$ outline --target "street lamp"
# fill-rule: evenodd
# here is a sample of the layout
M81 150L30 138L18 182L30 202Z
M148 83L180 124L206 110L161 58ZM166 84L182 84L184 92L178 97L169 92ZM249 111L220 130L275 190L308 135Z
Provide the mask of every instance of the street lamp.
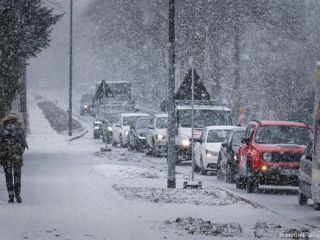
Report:
M73 0L70 0L70 40L69 59L69 106L68 113L69 117L68 122L68 135L71 136L72 136L72 84L73 62L73 50L72 46L73 40L72 30L73 20L72 22L73 14Z

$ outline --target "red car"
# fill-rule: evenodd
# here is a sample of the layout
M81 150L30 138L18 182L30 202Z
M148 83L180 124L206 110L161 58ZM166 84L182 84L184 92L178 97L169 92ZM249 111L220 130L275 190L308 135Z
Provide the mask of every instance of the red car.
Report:
M245 136L242 140L237 155L237 165L236 184L237 188L246 188L249 193L258 188L259 184L264 185L287 185L298 186L298 180L299 164L301 157L304 153L305 147L311 138L311 129L306 123L279 121L252 121L248 126L246 130Z

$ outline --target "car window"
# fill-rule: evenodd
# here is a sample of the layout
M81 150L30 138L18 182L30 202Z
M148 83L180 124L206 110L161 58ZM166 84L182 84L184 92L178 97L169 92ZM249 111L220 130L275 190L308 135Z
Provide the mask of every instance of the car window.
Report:
M228 134L230 130L209 130L207 138L207 141L208 143L223 142L225 141Z
M236 146L240 145L241 141L241 139L245 137L245 133L247 132L243 131L235 131L233 135L232 145L235 146Z
M163 129L167 128L167 118L165 117L160 117L162 118L157 118L156 123L156 128L161 129Z
M254 125L249 125L246 130L245 137L246 138L251 140L253 133L254 129Z
M138 119L136 123L136 124L135 128L138 129L145 129L149 126L150 122L150 119Z

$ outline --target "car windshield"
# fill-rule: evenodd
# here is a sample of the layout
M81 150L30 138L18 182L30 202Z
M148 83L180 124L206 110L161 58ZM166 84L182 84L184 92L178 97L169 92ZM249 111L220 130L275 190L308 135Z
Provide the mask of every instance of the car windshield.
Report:
M167 118L165 117L160 117L162 118L158 118L156 122L156 128L160 129L164 129L167 128Z
M139 129L147 129L150 123L150 119L138 119L136 125L136 127L134 128Z
M227 136L230 131L231 130L209 130L207 138L207 142L210 143L220 142L224 142Z
M132 126L136 121L139 116L131 116L129 117L124 117L123 120L123 126Z
M106 114L105 115L105 121L110 124L114 123L116 118L116 115Z
M257 131L255 139L256 142L262 144L291 144L306 145L310 140L311 135L311 131L310 129L305 127L289 126L260 126Z
M226 125L230 125L232 124L231 119L231 115L230 111L215 110L203 109L195 109L194 112L194 127L196 127L203 128L207 126ZM192 110L191 109L188 109L184 110L178 110L177 113L177 119L178 123L181 127L185 127L187 128L191 127L192 122L191 118L192 114Z
M240 145L241 141L241 140L245 135L245 130L243 131L234 131L233 141L233 145L236 146Z

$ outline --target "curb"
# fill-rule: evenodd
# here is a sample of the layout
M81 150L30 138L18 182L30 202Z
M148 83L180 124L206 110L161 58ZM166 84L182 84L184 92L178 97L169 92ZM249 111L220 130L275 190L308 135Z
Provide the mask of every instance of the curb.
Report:
M82 137L88 133L88 130L85 130L84 132L77 136L73 137L67 141L71 142L78 139Z

